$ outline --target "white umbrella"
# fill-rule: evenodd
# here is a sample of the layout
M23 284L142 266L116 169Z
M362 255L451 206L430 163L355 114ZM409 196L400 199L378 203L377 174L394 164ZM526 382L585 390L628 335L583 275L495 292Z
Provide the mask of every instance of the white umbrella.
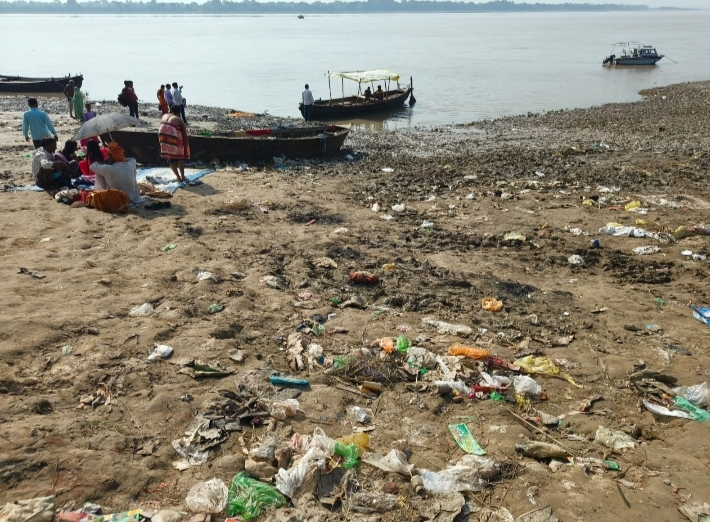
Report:
M147 124L138 119L121 113L111 113L104 115L100 115L85 122L72 139L76 140L86 139L108 133L127 127L139 125L143 126Z

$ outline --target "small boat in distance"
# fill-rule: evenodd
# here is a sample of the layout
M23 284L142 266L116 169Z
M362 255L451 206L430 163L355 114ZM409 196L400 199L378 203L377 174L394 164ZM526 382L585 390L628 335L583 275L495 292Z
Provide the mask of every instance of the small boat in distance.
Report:
M217 133L210 135L189 135L190 153L190 160L208 163L216 159L223 162L262 160L284 155L288 158L310 157L339 151L348 135L351 126L326 125L328 126L294 128L288 127L273 129L257 129ZM127 155L134 158L140 163L150 165L162 165L166 161L160 157L160 148L157 131L148 131L136 128L119 130L111 133L112 138L123 147Z
M611 55L604 59L603 65L608 66L620 65L621 66L644 65L654 65L665 56L658 54L654 47L637 43L629 42L631 43L620 43L614 44ZM617 46L621 46L621 55L617 56L614 51Z
M413 82L411 76L409 85L403 86L399 85L400 76L396 73L386 70L375 70L371 71L345 72L329 72L325 75L328 77L330 98L315 100L312 107L312 119L319 121L328 121L348 119L364 114L402 108L408 98L412 107L416 101L413 95ZM358 92L354 95L344 96L344 79L352 80L358 84ZM342 98L332 98L331 78L341 78ZM371 84L372 89L369 98L361 85ZM385 89L379 92L375 90L375 82L383 82ZM303 103L299 103L299 110L303 115ZM391 81L395 81L397 86L391 86Z
M74 80L75 87L81 88L83 81L82 75L53 78L37 78L14 76L6 76L0 75L0 93L16 93L31 94L62 93L64 89L70 80Z
M298 19L304 19L304 15L298 15Z

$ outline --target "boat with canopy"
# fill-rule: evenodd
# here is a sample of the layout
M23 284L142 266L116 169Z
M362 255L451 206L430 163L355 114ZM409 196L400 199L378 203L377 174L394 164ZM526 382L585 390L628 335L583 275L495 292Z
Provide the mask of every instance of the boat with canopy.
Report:
M416 102L413 95L413 82L411 76L408 86L399 86L400 75L391 71L380 69L381 70L345 72L329 72L324 75L328 78L329 88L329 99L321 99L315 100L312 109L312 116L313 120L327 121L338 119L346 119L364 114L403 107L408 98L410 106ZM354 81L358 86L357 93L350 96L344 96L344 80ZM332 79L341 79L341 98L332 98ZM384 88L380 95L375 89L375 82L383 82ZM368 97L365 89L370 85L372 93ZM303 102L298 107L303 115Z
M604 59L603 65L609 66L618 65L622 66L633 65L654 65L665 56L658 54L654 47L632 42L630 43L620 43L614 44L611 55ZM618 57L615 53L616 46L621 48L621 53Z

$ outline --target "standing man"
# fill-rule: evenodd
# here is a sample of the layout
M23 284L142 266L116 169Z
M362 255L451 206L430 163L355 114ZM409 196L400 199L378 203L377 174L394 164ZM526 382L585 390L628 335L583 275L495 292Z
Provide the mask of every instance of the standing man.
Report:
M164 96L168 106L168 109L170 109L174 103L174 100L173 95L171 91L171 86L169 82L165 84L165 91Z
M305 121L312 121L312 106L314 102L313 96L309 88L309 84L305 84L305 89L302 94L303 109L303 114Z
M68 101L69 107L69 113L71 118L74 119L73 103L75 92L74 81L70 80L63 90L63 92Z
M57 135L50 119L46 113L38 109L38 102L36 98L29 98L28 101L29 110L24 113L22 124L22 130L25 140L29 142L31 133L33 144L35 149L39 149L42 145L43 138L53 136L57 141Z
M138 99L137 95L134 90L132 81L124 81L124 87L122 93L125 98L128 102L129 112L130 110L130 115L136 118L139 118L138 109Z
M180 107L180 116L185 124L187 124L185 113L185 101L182 95L182 86L177 87L179 83L175 82L172 84L173 88L173 95L174 105Z

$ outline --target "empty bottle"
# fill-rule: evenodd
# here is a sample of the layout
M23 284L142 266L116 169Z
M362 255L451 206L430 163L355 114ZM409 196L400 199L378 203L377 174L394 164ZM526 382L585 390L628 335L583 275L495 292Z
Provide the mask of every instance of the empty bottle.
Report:
M453 356L457 356L462 355L470 359L477 360L486 360L489 355L489 351L486 349L476 347L472 347L468 346L458 343L453 343L449 348L448 353Z

